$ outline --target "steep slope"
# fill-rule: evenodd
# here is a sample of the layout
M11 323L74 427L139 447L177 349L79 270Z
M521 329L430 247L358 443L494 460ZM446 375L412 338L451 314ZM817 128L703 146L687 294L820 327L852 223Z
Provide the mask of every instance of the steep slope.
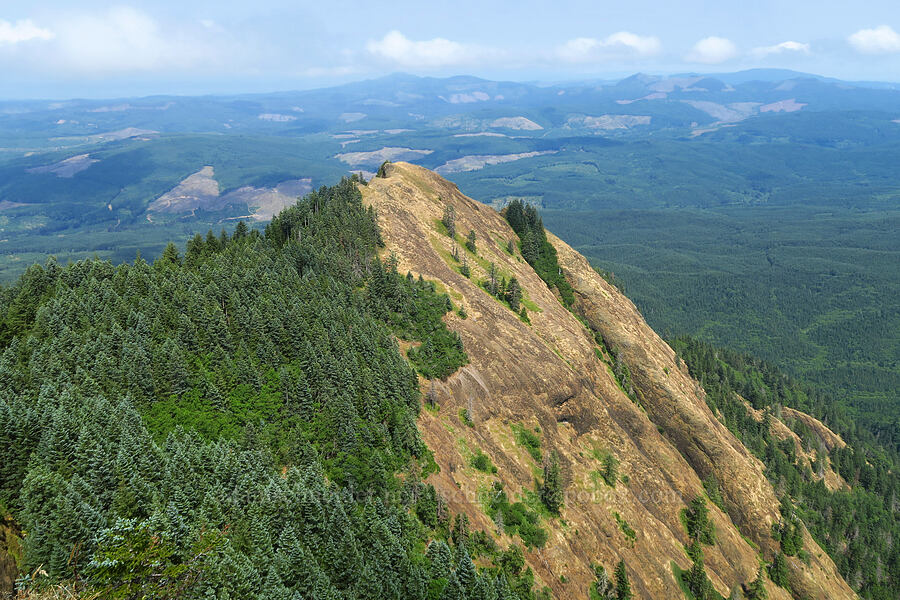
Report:
M593 576L591 563L600 563L609 570L623 558L638 598L682 598L671 564L687 570L692 564L685 551L688 540L680 515L690 501L704 492L701 479L714 475L721 484L728 514L710 504L710 515L718 533L715 545L703 547L707 572L716 590L727 597L731 590L756 578L759 553L742 535L762 550L763 559L770 561L778 545L771 539L771 526L779 519L778 500L757 461L707 409L702 390L671 350L648 326L631 302L603 280L580 255L551 235L561 266L576 295L575 310L585 321L566 309L518 253L505 250L516 235L498 212L462 195L455 185L420 167L397 162L363 189L364 201L375 208L388 250L396 256L400 268L442 285L468 318L451 312L446 323L459 334L472 362L445 381L423 382L440 410L423 412L418 424L441 469L430 479L454 511L466 512L474 526L505 536L484 510L486 495L495 481L501 482L509 497L531 501L541 466L517 441L513 425L539 430L544 454L558 452L567 492L561 516L543 518L550 537L543 549L529 549L526 559L539 578L558 597L584 598ZM790 557L791 585L798 595L813 598L855 598L827 555L806 534L805 545L811 556L810 566ZM530 325L479 286L493 262L503 278L515 277L524 291ZM595 332L630 367L637 402L628 397L605 362ZM447 206L455 208L457 232L475 231L477 255L467 251L443 232L440 220ZM627 480L611 488L599 478L602 457L610 453L618 459ZM475 450L484 451L498 470L484 474L469 465ZM471 278L464 277L451 255L455 244L471 269ZM790 598L784 590L768 583L769 598Z
M842 447L846 446L842 439L817 419L799 411L786 407L782 407L782 418L786 421L796 420L802 422L813 431L821 447L828 451L835 447ZM797 455L804 465L812 469L816 458L816 451L805 451L801 438L784 422L778 419L772 419L770 426L771 433L779 440L791 439ZM825 486L832 491L848 488L846 482L834 470L830 460L826 455L821 474ZM762 422L764 418L764 412L753 408L749 403L744 400L748 412L755 420Z

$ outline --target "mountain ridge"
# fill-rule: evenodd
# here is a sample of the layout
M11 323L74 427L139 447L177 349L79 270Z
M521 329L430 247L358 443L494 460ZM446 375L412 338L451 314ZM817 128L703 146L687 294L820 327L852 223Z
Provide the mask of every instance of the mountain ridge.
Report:
M509 492L527 500L540 467L515 443L514 427L538 428L544 445L558 453L570 493L559 523L550 519L550 545L527 552L528 564L557 597L579 597L592 578L591 563L598 561L609 569L621 558L628 564L634 587L641 597L679 597L681 593L670 564L685 570L691 566L684 549L689 541L678 516L692 498L704 495L702 480L714 474L722 486L728 513L709 507L719 538L715 546L705 549L709 578L722 595L754 578L758 566L756 549L741 536L747 535L769 561L778 550L770 532L778 519L778 500L760 464L712 414L703 399L703 392L668 346L646 324L632 303L598 275L585 259L552 234L547 235L559 255L560 266L577 295L572 315L519 255L502 249L517 237L499 213L462 195L455 185L422 168L402 162L386 165L383 175L362 188L364 202L375 209L388 249L401 269L438 283L468 317L450 314L445 321L461 337L472 362L444 382L423 383L441 410L423 412L418 425L442 470L428 480L451 499L450 507L465 513L474 525L495 530L478 494L498 480ZM788 560L792 590L812 598L855 598L855 594L839 576L832 561L804 531L804 546L812 549L809 567L794 557ZM516 277L531 304L528 324L478 285L492 262L505 277ZM475 231L478 255L461 249L471 270L471 280L462 274L452 256L456 242L440 231L441 215L447 206L455 208L457 232ZM613 452L630 480L625 486L597 487L590 468L600 466L591 453ZM601 357L611 349L630 368L637 397L632 402ZM485 452L498 468L496 477L477 473L466 464L473 451ZM771 598L788 598L783 589L768 585Z

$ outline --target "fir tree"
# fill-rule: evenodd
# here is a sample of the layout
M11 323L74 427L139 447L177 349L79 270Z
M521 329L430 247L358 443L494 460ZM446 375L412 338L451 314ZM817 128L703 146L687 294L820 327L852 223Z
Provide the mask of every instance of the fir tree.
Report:
M515 312L519 312L519 306L522 296L522 291L516 278L514 276L508 283L506 291L506 299L509 304L511 309Z
M767 600L768 596L768 593L765 587L764 573L762 565L761 567L760 565L755 580L748 585L745 591L748 600Z
M456 570L456 575L459 580L461 587L467 592L474 589L477 577L475 567L465 546L461 544L457 550L460 556Z
M474 230L470 230L467 236L465 244L467 249L474 254L476 251L476 235Z
M773 560L768 569L770 579L777 585L788 590L789 587L787 563L783 553L777 551Z
M691 539L695 539L706 545L712 545L715 541L715 532L713 523L709 520L709 510L703 497L698 496L691 501L688 509L685 512L685 518L687 533Z
M466 596L465 591L458 577L456 572L450 574L447 583L440 596L440 600L466 600Z
M601 472L601 476L606 484L612 487L615 487L619 477L618 469L619 465L619 461L611 452L607 452L603 457L603 468Z
M456 217L455 208L451 205L445 205L442 222L447 231L448 235L451 239L455 239L456 235Z
M712 596L712 586L706 574L702 556L698 556L694 559L692 567L686 575L686 584L696 600L709 600Z
M488 279L486 283L486 287L489 294L493 296L497 296L499 289L498 274L496 266L494 263L491 263L489 269L488 275Z
M563 504L563 484L558 455L555 451L550 454L549 460L545 461L543 473L543 481L540 488L540 498L544 505L554 514L558 514Z
M624 560L620 560L615 569L616 591L616 596L617 600L632 600L633 594L625 565Z

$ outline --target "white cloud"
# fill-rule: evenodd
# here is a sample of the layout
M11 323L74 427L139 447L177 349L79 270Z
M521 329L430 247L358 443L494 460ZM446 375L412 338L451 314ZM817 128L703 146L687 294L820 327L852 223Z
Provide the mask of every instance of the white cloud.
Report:
M760 58L772 55L790 53L803 54L807 55L811 54L811 49L810 44L793 41L786 41L775 45L754 48L751 52L752 55Z
M689 62L708 64L717 64L722 63L733 58L737 55L737 49L734 43L728 39L714 36L710 36L699 41L694 45L691 51L685 58Z
M0 20L0 46L5 45L11 45L34 40L41 40L45 41L53 38L54 34L51 30L36 26L29 18L12 23L4 20Z
M149 15L136 9L127 7L117 7L98 15L79 15L61 22L58 28L58 41L59 59L77 70L94 72L137 71L149 71L182 66L192 66L196 64L201 45L183 38L173 31L166 31Z
M589 38L582 37L569 40L557 49L557 56L563 60L570 62L589 62L625 56L637 56L646 57L660 53L661 44L658 38L651 36L641 36L630 32L622 31L610 35L603 39Z
M213 22L192 21L177 23L161 22L141 10L123 6L101 11L57 12L52 20L39 26L27 19L11 23L0 19L0 71L6 78L18 73L66 78L101 77L119 74L208 72L228 70L232 72L252 59L253 50L232 39L226 31Z
M883 54L900 52L900 35L893 29L889 26L883 25L875 28L860 30L848 37L848 41L857 51L867 54Z
M457 65L471 63L495 53L494 51L480 47L461 43L441 38L434 38L430 40L417 41L411 40L398 31L394 30L385 35L381 40L369 41L366 48L369 53L379 58L395 63L404 67L437 67Z

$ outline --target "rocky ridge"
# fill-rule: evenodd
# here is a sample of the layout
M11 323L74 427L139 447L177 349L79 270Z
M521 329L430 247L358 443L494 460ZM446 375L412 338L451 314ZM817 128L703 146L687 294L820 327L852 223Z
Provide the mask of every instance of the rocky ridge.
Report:
M545 516L542 525L550 534L545 547L526 551L526 558L539 580L561 598L585 598L592 578L591 563L601 563L609 570L624 558L637 598L683 598L672 567L687 569L692 565L684 549L689 540L679 516L690 500L703 493L702 479L713 476L720 482L727 512L708 504L717 533L716 545L703 548L707 573L716 590L727 598L731 590L754 579L761 560L770 561L778 546L771 536L771 527L779 517L777 496L763 474L763 465L719 422L706 405L703 391L668 345L651 330L632 303L598 275L583 257L548 233L577 301L568 311L519 254L506 251L508 242L518 238L498 212L461 194L456 186L424 168L397 162L362 189L364 201L375 208L388 250L395 255L401 269L435 282L467 316L451 312L445 320L460 335L471 362L445 381L422 382L441 408L423 411L418 425L441 470L429 478L454 511L467 513L473 526L493 533L502 545L511 541L484 511L485 495L498 480L512 499L531 500L542 468L515 439L514 424L540 431L542 450L558 452L566 484L566 501L560 517ZM811 557L808 565L788 557L791 585L798 597L829 599L856 598L826 554L806 533L805 546ZM524 290L530 325L480 287L492 262L504 278L516 277ZM439 221L447 205L455 207L457 233L476 232L477 254L471 254L444 233ZM634 401L627 395L605 361L609 356L596 341L599 336L629 367L634 387ZM597 477L603 454L614 454L626 479L612 488ZM476 449L486 453L497 468L496 474L479 472L469 464ZM454 243L471 268L471 279L463 276L451 255ZM786 591L767 582L770 599L791 598Z

